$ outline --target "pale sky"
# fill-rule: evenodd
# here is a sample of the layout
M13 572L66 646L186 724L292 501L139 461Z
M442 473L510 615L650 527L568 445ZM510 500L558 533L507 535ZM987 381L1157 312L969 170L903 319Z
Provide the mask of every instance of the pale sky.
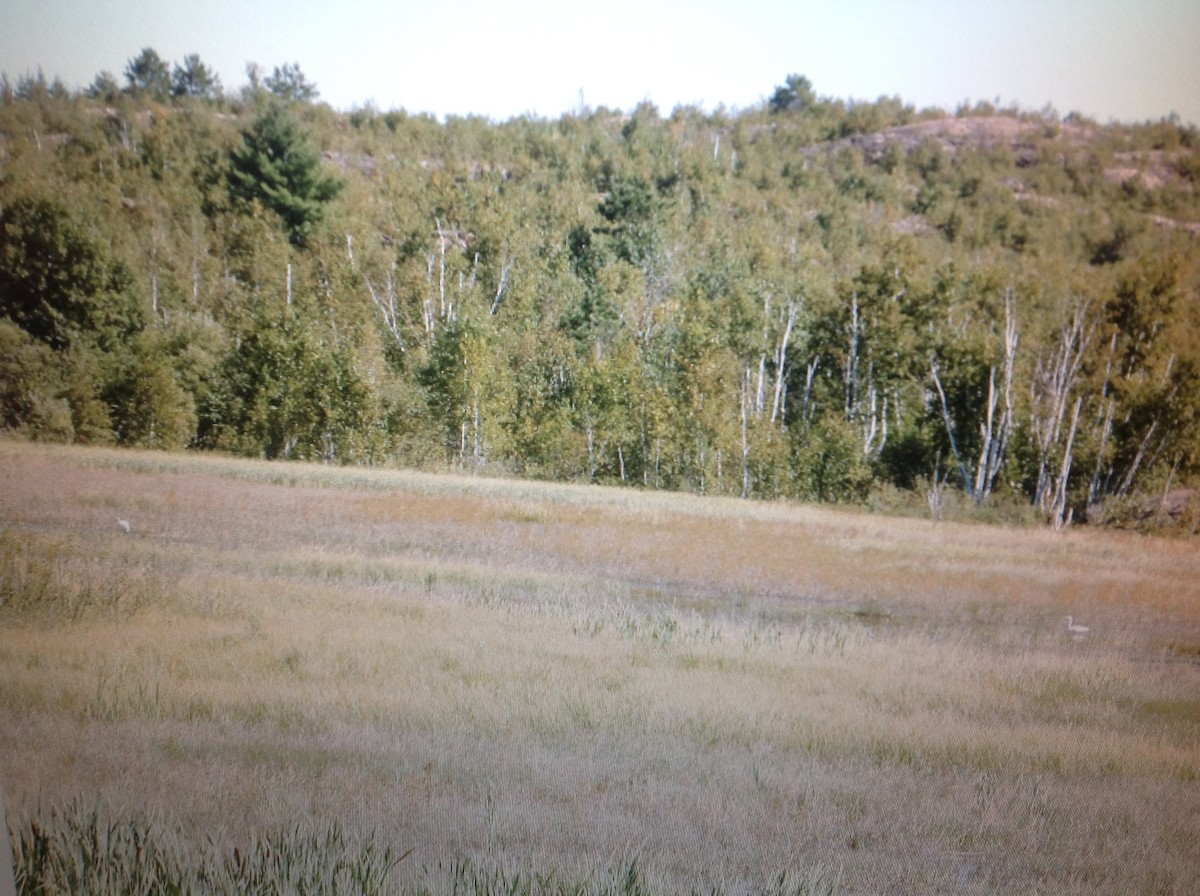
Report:
M919 108L985 100L1037 111L1050 104L1061 116L1075 110L1102 122L1156 120L1174 112L1187 123L1200 124L1200 0L723 0L556 0L413 2L409 0L192 0L186 3L131 0L0 0L0 69L12 79L39 70L78 89L107 69L123 84L126 63L148 45L171 63L197 52L230 89L246 84L246 62L257 62L267 71L286 62L296 62L329 104L343 111L366 105L446 116L480 114L498 121L527 113L554 118L583 104L627 110L648 99L666 115L679 104L737 110L761 102L792 72L808 76L819 96L863 100L895 95Z

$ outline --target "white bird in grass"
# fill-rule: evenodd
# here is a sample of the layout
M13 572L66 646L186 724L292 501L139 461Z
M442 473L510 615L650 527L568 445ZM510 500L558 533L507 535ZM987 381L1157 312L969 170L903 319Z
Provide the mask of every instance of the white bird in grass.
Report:
M131 533L131 526L130 522L124 519L118 517L117 522L118 526L122 532L127 533Z
M1068 624L1067 629L1074 634L1085 634L1089 632L1090 627L1074 623L1073 617L1069 614L1067 618Z

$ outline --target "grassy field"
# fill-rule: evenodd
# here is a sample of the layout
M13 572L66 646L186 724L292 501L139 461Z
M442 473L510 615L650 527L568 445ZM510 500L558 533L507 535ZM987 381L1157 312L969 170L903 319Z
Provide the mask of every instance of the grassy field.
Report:
M391 850L385 890L465 893L465 877L514 893L513 881L570 882L625 892L773 892L785 872L790 891L852 893L1200 893L1200 553L1195 542L1076 530L1064 533L891 519L823 509L572 486L0 442L0 778L20 865L33 847L98 818L111 850L160 831L178 861L234 866L280 830L318 838L335 827L337 851ZM1085 636L1066 631L1067 613L1091 627Z

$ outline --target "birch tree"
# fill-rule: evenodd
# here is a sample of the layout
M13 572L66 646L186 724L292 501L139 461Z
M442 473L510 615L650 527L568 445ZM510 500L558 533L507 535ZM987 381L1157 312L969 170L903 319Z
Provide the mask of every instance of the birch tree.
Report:
M965 446L960 446L960 428L963 424L961 414L957 420L951 408L943 382L940 362L936 354L931 355L929 372L938 398L938 404L952 455L961 479L963 490L977 506L987 502L999 473L1007 457L1008 448L1015 424L1013 393L1016 356L1019 340L1014 299L1010 288L1005 294L1005 316L1001 347L1002 359L999 366L992 364L987 370L987 390L978 427L978 455L973 458L967 456Z
M1039 355L1030 387L1030 430L1037 460L1034 504L1058 527L1068 524L1067 489L1082 401L1080 390L1083 364L1094 335L1095 325L1090 319L1091 307L1087 300L1077 297L1071 305L1069 319L1059 327L1055 343ZM1068 423L1068 407L1072 409Z

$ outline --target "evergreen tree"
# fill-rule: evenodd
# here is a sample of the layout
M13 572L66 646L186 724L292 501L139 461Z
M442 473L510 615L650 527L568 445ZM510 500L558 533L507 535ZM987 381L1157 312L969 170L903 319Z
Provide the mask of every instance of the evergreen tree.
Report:
M213 99L220 95L221 89L220 78L215 72L202 62L197 54L190 54L184 58L183 66L177 64L174 69L172 79L172 96L200 99Z
M120 95L121 89L114 75L108 71L101 71L94 79L92 83L84 92L87 97L108 103L115 102Z
M273 70L272 74L265 79L265 85L268 91L275 96L286 101L305 103L315 101L319 96L319 92L315 84L306 78L298 64L285 64L281 67L277 66Z
M139 55L130 60L125 69L125 74L130 92L136 96L162 100L170 96L172 85L169 64L153 49L148 47L143 49Z
M248 130L242 133L242 143L231 152L228 179L229 190L235 200L246 204L257 202L281 217L293 246L303 246L322 217L326 204L340 192L342 183L321 170L321 157L295 119L281 104L272 102L264 106Z
M791 74L786 79L785 84L777 87L768 104L770 112L775 113L806 109L814 103L816 98L811 81L807 77L796 74Z

